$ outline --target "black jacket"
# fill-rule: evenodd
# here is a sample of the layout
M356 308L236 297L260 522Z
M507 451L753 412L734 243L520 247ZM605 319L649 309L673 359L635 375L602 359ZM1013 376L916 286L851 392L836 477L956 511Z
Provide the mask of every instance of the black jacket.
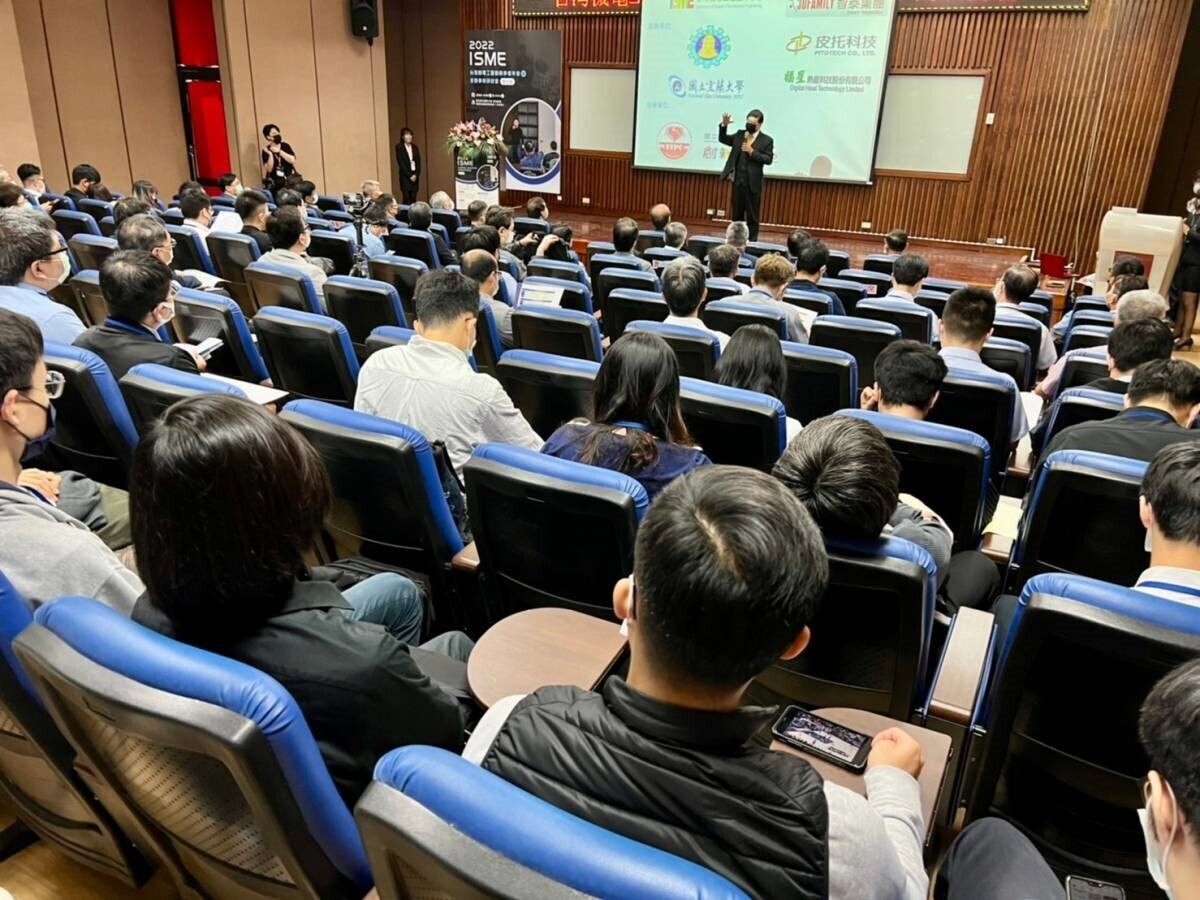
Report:
M395 153L400 175L404 184L409 185L418 184L422 170L421 157L419 149L415 143L412 145L413 153L412 165L405 150L403 140L395 145ZM408 180L414 174L418 176L418 181L414 183Z
M438 233L431 231L430 233L433 238L441 266L446 266L458 264L459 260L455 251L450 248Z
M130 368L143 363L154 363L189 372L196 373L198 369L192 356L183 349L162 341L143 326L110 318L101 325L89 328L74 341L74 345L95 353L106 363L114 378L119 380Z
M554 805L595 824L705 866L737 884L751 896L769 898L825 898L828 890L828 813L821 776L800 757L746 744L753 735L772 721L775 710L749 707L728 714L669 706L637 692L620 679L611 678L600 694L569 687L545 687L524 698L505 721L482 766Z
M1124 410L1113 418L1079 423L1063 430L1050 441L1041 455L1039 463L1058 450L1086 450L1150 462L1161 449L1172 444L1200 439L1200 431L1180 427L1168 413L1153 408L1136 406Z
M1084 385L1085 388L1121 394L1126 394L1129 386L1129 382L1106 376L1106 377L1096 379Z
M758 132L753 148L747 159L747 183L751 192L756 193L761 192L763 181L763 166L773 164L773 139L764 132ZM744 128L729 136L726 125L722 124L719 130L719 141L732 148L724 167L722 177L727 180L734 180L737 167L737 161L742 155L741 149L744 138Z
M79 189L72 186L64 192L64 196L71 198L76 204L78 209L78 202L83 199L87 199L88 195Z
M255 241L258 246L260 254L267 253L273 249L273 245L267 233L262 230L249 225L244 225L240 233L243 235L249 236Z
M204 648L257 668L279 681L295 699L316 741L340 795L351 809L371 780L376 761L389 750L408 744L430 744L458 752L463 745L464 723L458 702L425 676L404 645L389 634L383 626L351 621L342 612L351 606L331 582L297 581L285 607L256 633ZM133 610L133 621L172 637L171 622L143 595Z

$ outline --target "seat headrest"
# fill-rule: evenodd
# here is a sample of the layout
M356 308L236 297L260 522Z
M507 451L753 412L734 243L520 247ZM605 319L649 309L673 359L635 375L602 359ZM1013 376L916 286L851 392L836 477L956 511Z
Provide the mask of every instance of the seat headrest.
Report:
M594 379L599 369L600 363L590 360L561 356L544 352L518 348L505 352L499 364L503 366L525 366L544 371L556 371L565 374L583 375Z
M155 381L169 386L207 393L223 393L243 397L247 396L240 388L228 382L211 378L206 378L199 374L179 370L159 364L143 363L131 367L121 381L131 376Z
M853 316L826 315L817 317L812 326L813 329L831 329L870 332L878 335L898 338L902 335L899 326L893 323Z
M1088 470L1097 474L1106 474L1129 479L1141 479L1150 464L1144 461L1091 451L1077 450L1060 450L1050 455L1042 466L1044 472L1069 468Z
M43 355L48 364L56 360L80 364L85 367L104 405L106 411L118 432L131 451L136 446L139 438L120 390L107 365L100 357L88 350L76 346L46 342Z
M719 353L719 339L713 333L690 327L648 320L634 320L626 324L626 331L640 331L652 333L678 340L699 344L703 343L712 347L715 353Z
M12 648L12 641L34 620L29 606L3 572L0 570L0 653L18 681L30 696L41 703L40 698L27 672Z

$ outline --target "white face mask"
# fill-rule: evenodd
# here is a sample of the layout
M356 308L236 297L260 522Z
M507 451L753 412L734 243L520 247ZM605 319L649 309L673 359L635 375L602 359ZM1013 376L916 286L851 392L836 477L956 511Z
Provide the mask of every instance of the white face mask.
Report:
M1200 181L1198 181L1193 184L1193 193L1198 196L1200 196Z
M1148 806L1137 810L1138 816L1142 827L1147 853L1147 865L1149 873L1157 886L1172 900L1173 894L1168 882L1166 872L1170 850L1173 843L1178 825L1178 807L1176 806L1166 853L1161 856ZM1163 782L1164 788L1170 792L1170 788Z
M71 274L70 263L66 252L58 254L61 270L58 276L56 276L56 285L61 285L67 281Z
M158 323L160 327L169 323L175 316L175 309L174 302L172 301L166 303L166 311L158 315Z

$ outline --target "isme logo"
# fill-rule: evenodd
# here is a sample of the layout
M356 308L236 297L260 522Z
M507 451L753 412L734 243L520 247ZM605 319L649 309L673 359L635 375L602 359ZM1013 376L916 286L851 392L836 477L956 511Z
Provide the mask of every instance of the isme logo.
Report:
M725 30L712 25L708 25L699 29L692 34L689 40L688 52L690 57L695 64L703 68L714 68L724 62L728 56L731 48L731 42Z

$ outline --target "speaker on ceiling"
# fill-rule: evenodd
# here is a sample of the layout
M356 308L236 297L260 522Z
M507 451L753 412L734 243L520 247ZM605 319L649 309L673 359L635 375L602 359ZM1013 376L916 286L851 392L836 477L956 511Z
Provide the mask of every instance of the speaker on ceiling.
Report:
M365 38L370 45L379 34L377 4L376 0L350 0L349 4L350 8L351 31L354 36Z

